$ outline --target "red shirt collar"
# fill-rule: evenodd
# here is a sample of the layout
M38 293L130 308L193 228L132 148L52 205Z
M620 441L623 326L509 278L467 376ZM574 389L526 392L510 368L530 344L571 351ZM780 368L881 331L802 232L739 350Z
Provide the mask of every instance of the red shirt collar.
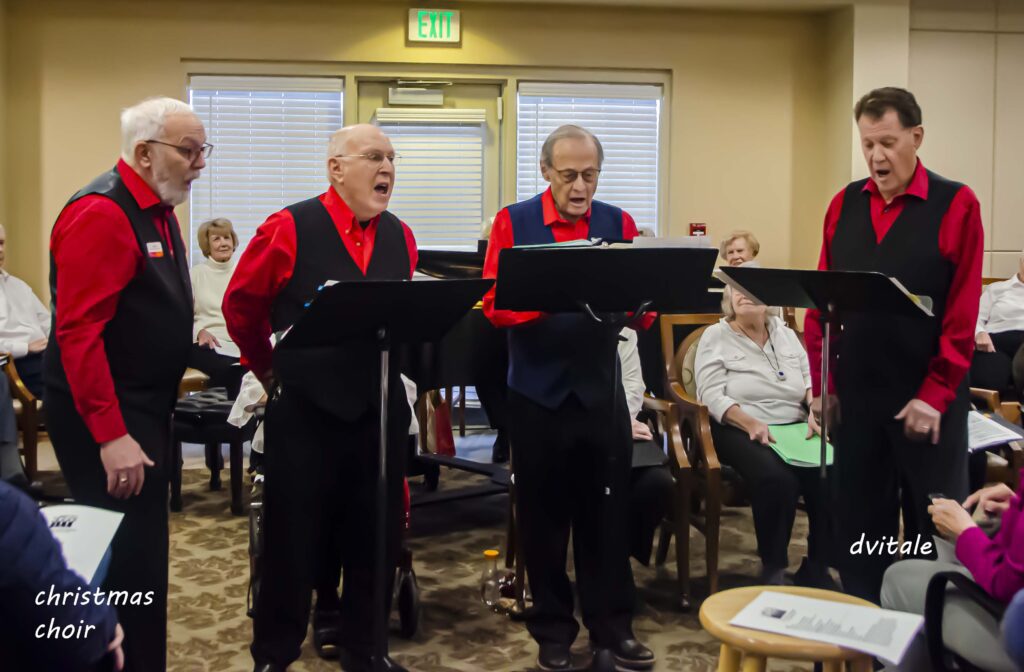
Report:
M322 201L330 214L334 217L336 222L347 224L358 224L356 217L344 200L332 185L323 196ZM380 218L379 214L371 219L368 226L374 226Z
M552 193L550 186L541 196L543 210L544 224L547 226L551 226L556 223L570 224L558 212ZM591 209L588 209L587 213L581 218L585 223L589 223L589 219L591 215Z
M122 159L119 159L116 167L121 178L127 188L137 203L140 209L144 210L158 205L162 205L160 198L154 191L133 168ZM165 207L170 210L170 205Z
M909 184L906 191L899 196L907 195L914 196L923 200L927 200L928 196L928 180L927 173L922 162L918 159L915 171ZM873 179L869 177L862 191L868 191L874 196L880 196L879 189Z

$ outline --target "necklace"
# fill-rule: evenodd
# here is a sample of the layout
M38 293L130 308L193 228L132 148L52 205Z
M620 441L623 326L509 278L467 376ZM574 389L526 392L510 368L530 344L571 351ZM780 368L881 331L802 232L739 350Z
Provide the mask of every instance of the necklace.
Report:
M767 338L767 342L772 351L772 354L776 357L773 363L764 348L758 345L756 339L750 335L738 321L734 321L735 324L746 337L751 340L761 353L779 381L781 382L786 380L786 374L780 365L780 359L775 349L772 341L770 332L766 326Z

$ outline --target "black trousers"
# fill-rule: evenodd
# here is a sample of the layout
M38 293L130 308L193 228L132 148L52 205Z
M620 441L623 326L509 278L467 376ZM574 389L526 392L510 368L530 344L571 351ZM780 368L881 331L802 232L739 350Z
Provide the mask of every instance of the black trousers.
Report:
M930 542L936 532L926 508L930 505L929 494L940 493L958 501L965 499L968 493L967 414L969 404L964 385L941 419L939 444L934 446L928 441L911 441L903 435L903 422L894 420L888 413L879 413L869 394L846 389L840 391L841 422L835 430L835 495L838 521L836 554L845 592L879 604L883 575L890 564L900 558L888 549L877 549L870 554L866 544L898 538L902 512L904 540ZM862 538L865 543L854 547Z
M827 493L822 487L819 469L787 465L770 447L751 440L746 432L735 427L711 421L711 429L715 449L722 463L730 465L742 478L750 497L759 555L765 568L772 570L784 569L789 565L788 550L799 497L803 496L808 519L808 559L823 566L829 566L831 538L830 510Z
M357 656L370 656L372 646L376 492L378 461L379 414L371 411L354 422L346 422L316 407L305 398L286 389L268 405L266 416L264 504L265 545L264 573L255 611L252 656L257 663L274 663L284 668L299 657L309 618L312 588L319 586L327 566L344 567L344 587L340 603L342 646ZM389 579L385 597L390 599L391 583L400 544L403 513L403 483L410 416L405 396L400 386L390 393L387 476L386 566ZM336 534L339 542L332 560L321 557Z
M239 358L220 354L213 349L201 346L197 343L193 343L189 353L188 366L203 372L210 377L209 387L228 387L229 398L233 398L237 395L245 369L239 366Z
M45 389L43 381L43 353L30 353L15 360L15 364L19 376L25 385L32 394L39 399L45 398Z
M565 570L571 528L576 577L584 625L588 628L591 641L599 645L631 637L635 595L627 531L632 445L631 430L625 400L621 393L614 399L614 409L586 409L573 395L556 410L550 410L509 389L509 432L516 484L517 514L524 559L534 603L526 622L530 634L539 643L571 644L580 630L574 616L573 590Z
M146 468L144 484L140 494L124 500L115 499L107 493L107 477L100 458L99 445L95 442L76 409L69 393L47 386L46 395L47 428L63 474L76 503L117 511L125 514L112 543L111 562L102 588L106 591L116 590L145 595L152 591L152 603L147 606L117 606L118 617L125 633L124 648L127 672L147 672L166 669L168 558L168 513L170 442L171 433L170 408L141 411L122 403L121 410L128 432L140 445L156 466Z
M1005 390L1014 386L1014 380L1012 374L1012 362L1016 354L1024 345L1024 331L1008 331L990 334L996 352L982 352L975 349L970 370L970 380L972 386L999 391Z

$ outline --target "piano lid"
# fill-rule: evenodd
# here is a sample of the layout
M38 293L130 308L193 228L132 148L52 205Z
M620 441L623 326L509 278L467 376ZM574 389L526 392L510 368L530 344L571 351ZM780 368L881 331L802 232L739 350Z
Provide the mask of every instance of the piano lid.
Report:
M482 273L485 253L479 252L440 250L420 250L417 266L417 271L436 278L445 279L478 279L482 277Z

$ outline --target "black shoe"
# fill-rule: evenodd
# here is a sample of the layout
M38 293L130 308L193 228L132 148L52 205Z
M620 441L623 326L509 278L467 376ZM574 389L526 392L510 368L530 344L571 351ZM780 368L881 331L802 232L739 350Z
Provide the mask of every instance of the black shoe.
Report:
M629 638L614 642L606 648L611 652L617 665L632 670L641 670L650 669L656 661L656 657L652 651L635 639Z
M273 663L257 663L254 668L254 672L286 672L286 668L277 665Z
M359 656L355 655L343 648L339 648L340 668L346 672L377 672L373 656ZM396 662L388 656L385 656L383 663L382 669L388 672L409 672L406 668Z
M568 670L572 669L572 658L569 645L554 643L541 643L539 649L537 664L541 670L549 671Z
M817 562L814 562L805 556L800 567L794 576L794 583L798 586L814 588L842 592L838 584L831 575L827 567Z
M509 445L507 435L504 430L499 430L492 448L492 462L496 464L502 464L508 462L509 458Z
M316 609L314 613L312 623L313 646L318 656L324 659L332 660L338 658L341 629L341 616L339 611L333 610L322 610Z

